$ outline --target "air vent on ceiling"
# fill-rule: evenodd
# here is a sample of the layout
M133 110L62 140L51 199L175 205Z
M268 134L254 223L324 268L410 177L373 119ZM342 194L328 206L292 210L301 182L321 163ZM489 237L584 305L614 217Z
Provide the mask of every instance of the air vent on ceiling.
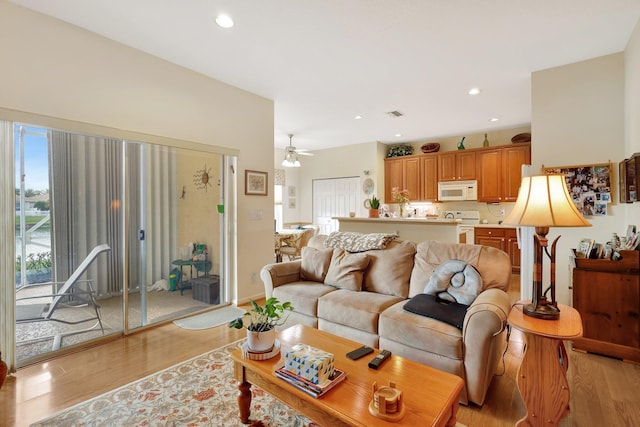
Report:
M404 115L400 112L396 110L392 111L386 113L391 117L400 117Z

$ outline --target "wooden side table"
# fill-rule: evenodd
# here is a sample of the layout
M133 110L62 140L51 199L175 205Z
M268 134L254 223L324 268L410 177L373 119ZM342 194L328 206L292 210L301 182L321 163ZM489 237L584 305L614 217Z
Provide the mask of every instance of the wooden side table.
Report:
M517 426L555 426L569 411L570 391L566 374L569 362L563 340L576 338L582 336L582 325L579 313L571 307L559 304L560 316L558 320L546 320L536 318L523 314L522 300L513 307L508 317L508 322L515 328L523 332L525 343L524 355L517 376L517 384L527 410L525 417L518 421Z

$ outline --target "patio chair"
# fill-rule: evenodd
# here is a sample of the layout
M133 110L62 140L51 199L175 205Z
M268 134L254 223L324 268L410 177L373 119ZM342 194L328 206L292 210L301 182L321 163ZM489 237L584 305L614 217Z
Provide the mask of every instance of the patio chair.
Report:
M108 244L100 244L93 249L65 282L49 282L23 286L16 291L16 296L22 290L39 286L53 286L57 284L63 284L55 293L34 295L20 298L16 298L15 302L34 299L51 298L51 302L45 303L23 304L16 304L15 309L16 324L50 321L73 325L95 320L96 322L93 326L87 329L62 333L54 336L54 350L60 347L62 337L94 330L98 325L104 335L104 330L99 311L100 306L96 302L90 280L78 280L100 253L111 250ZM58 308L65 307L77 308L91 306L95 312L95 316L85 317L75 320L66 320L59 317L54 317ZM49 336L28 341L37 341L52 337ZM74 304L67 304L68 300L72 300ZM87 285L83 290L82 284Z

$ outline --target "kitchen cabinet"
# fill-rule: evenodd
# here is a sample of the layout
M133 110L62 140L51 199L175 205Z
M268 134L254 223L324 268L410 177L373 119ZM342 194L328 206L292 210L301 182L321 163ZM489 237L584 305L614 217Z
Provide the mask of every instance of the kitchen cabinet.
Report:
M420 159L421 163L420 168L421 176L420 180L422 189L421 201L428 201L432 202L437 201L438 195L438 157L434 154L424 156Z
M496 149L485 150L477 153L476 158L477 166L478 198L478 202L500 202L502 198L502 149L494 148Z
M523 164L530 164L531 159L530 148L530 143L524 143L511 146L504 146L478 151L476 155L476 169L478 184L478 202L511 202L516 201L521 181L521 168Z
M515 228L500 227L476 227L474 233L475 244L490 246L501 250L507 253L510 257L512 268L512 272L516 273L520 273L520 250L518 246L516 230Z
M502 148L502 180L503 186L502 201L509 202L515 202L517 198L522 178L522 165L526 165L531 164L531 143L523 143L521 144L515 144L511 146L506 146Z
M476 151L457 150L459 151L446 152L438 154L438 181L444 181L467 180L476 180Z
M394 203L392 196L392 188L397 187L401 190L407 189L411 200L420 200L422 194L420 166L420 156L405 156L403 157L389 158L385 159L385 188L384 201L387 203Z
M640 363L640 278L638 262L639 251L621 251L623 259L619 261L571 258L572 270L572 294L573 306L581 315L583 326L583 336L573 341L573 349L607 355Z
M505 229L505 235L507 247L507 252L510 256L512 267L512 272L520 274L521 268L521 251L518 245L517 230L514 228Z
M441 181L478 180L478 202L512 202L516 200L521 180L521 165L531 163L530 143L519 143L519 144L436 153L388 158L384 160L385 187L384 203L392 203L391 188L408 189L412 201L421 201L430 202L437 201L437 183Z

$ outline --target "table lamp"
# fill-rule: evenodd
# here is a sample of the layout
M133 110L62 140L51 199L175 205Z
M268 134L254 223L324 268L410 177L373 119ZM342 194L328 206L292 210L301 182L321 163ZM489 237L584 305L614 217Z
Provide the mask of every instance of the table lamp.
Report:
M531 226L535 227L534 242L534 262L532 303L523 307L524 314L541 319L553 320L559 318L560 311L557 306L555 287L555 248L560 235L553 241L550 253L548 249L548 241L546 237L550 227L576 227L591 226L577 209L569 194L565 180L565 176L561 174L546 174L523 177L516 202L513 209L503 222L508 225ZM543 295L543 250L550 260L550 285ZM550 291L550 301L545 294Z

